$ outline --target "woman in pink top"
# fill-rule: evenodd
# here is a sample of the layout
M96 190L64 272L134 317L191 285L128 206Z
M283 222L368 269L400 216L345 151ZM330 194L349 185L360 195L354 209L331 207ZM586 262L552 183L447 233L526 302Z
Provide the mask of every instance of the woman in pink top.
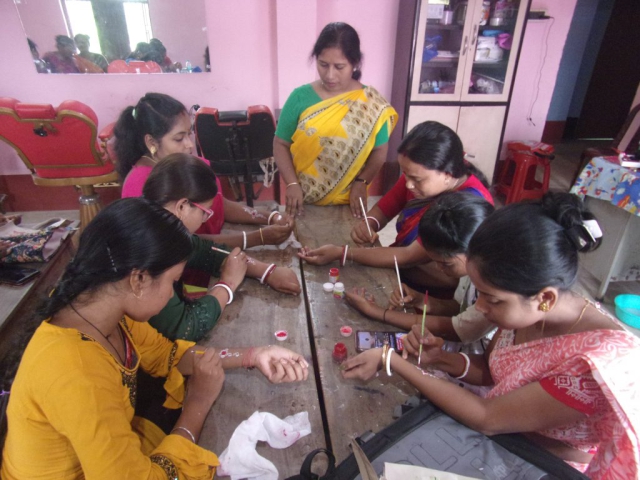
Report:
M115 151L118 159L117 169L123 183L122 197L141 197L144 184L152 169L156 163L172 153L193 153L193 144L191 137L191 122L186 108L182 103L168 95L157 93L147 93L136 105L127 107L121 114L115 126ZM216 214L196 233L212 235L211 240L233 247L249 248L260 245L277 245L285 241L291 234L293 227L293 221L288 215L251 208L239 203L228 200L222 196L220 183L217 179L218 191L212 208ZM225 234L220 234L224 221L231 223L264 225L257 230Z

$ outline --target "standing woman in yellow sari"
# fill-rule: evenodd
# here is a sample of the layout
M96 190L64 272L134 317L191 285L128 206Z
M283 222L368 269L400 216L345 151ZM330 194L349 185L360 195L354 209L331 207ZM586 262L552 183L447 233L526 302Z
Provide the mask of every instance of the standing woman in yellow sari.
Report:
M304 212L303 203L319 205L349 204L354 217L361 217L360 197L366 203L368 187L384 162L387 154L389 137L397 121L397 112L374 88L360 84L362 55L358 33L347 23L335 22L325 26L317 40L312 52L320 79L295 89L287 100L280 115L274 141L274 157L286 185L286 212L291 215Z

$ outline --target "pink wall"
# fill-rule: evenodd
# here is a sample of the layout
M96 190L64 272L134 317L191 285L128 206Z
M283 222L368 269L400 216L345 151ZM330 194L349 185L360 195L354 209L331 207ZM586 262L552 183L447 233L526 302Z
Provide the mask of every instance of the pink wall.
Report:
M545 124L555 85L561 58L577 0L533 0L531 10L545 10L554 20L543 20L529 21L527 25L514 86L504 137L503 156L506 142L517 140L529 140L540 141ZM546 48L546 57L542 63Z
M204 52L207 45L207 30L204 0L149 0L149 7L153 36L161 40L167 49L167 56L174 62L180 61L184 67L186 60L190 61L193 67L198 66L204 71Z
M0 0L2 3L6 3L20 12L20 18L24 25L27 34L38 46L40 56L43 56L47 51L56 51L55 42L55 36L60 34L69 35L60 5L59 1L43 0L22 0L14 6L12 1ZM24 32L20 38L24 38Z

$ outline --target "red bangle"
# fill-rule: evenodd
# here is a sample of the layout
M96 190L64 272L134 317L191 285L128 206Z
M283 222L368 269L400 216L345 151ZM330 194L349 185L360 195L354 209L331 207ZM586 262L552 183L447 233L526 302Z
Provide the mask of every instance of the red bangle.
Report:
M275 271L276 267L275 263L274 265L273 263L269 268L267 272L265 274L263 282L265 284L267 284L267 281L270 275Z

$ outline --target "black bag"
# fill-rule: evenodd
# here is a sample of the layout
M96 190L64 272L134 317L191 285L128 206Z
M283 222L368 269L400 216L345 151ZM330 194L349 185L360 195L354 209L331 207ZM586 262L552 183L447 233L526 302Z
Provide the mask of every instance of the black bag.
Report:
M488 437L457 422L432 404L428 402L412 409L392 424L365 442L356 439L379 476L383 473L385 462L411 464L477 478L520 480L553 480L557 479L582 480L589 478L563 461L519 434L507 434ZM329 467L323 476L310 472L312 458L324 451L320 449L310 453L304 461L300 474L287 480L352 480L360 478L360 472L354 453L347 458L335 468L333 455L328 451Z

